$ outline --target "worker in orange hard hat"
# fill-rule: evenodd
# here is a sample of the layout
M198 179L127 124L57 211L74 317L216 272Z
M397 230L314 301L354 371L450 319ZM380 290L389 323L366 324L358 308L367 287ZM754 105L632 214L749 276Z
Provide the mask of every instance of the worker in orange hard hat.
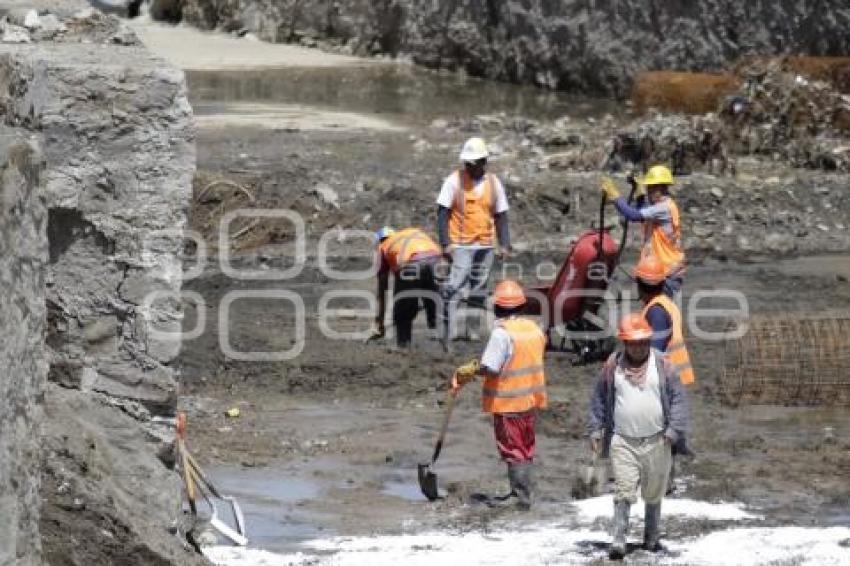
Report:
M671 298L664 293L664 285L666 278L666 267L656 256L648 256L641 259L633 271L633 275L637 283L639 298L645 304L642 314L653 330L652 346L667 354L679 374L683 385L691 385L696 379L684 339L682 315L678 306Z
M682 385L689 386L695 382L695 374L684 338L682 314L678 306L664 291L665 272L663 264L652 255L640 260L632 273L637 283L639 297L644 306L642 315L653 330L652 347L666 353L674 368L678 372ZM672 447L673 460L669 477L667 493L672 493L675 489L674 479L677 467L676 456L693 456L686 439L683 434Z
M460 153L461 168L455 171L445 179L437 199L437 221L439 242L445 256L451 263L448 280L443 286L443 345L447 352L456 330L453 326L459 301L466 294L466 305L482 309L486 300L486 292L495 251L503 258L511 252L508 216L509 206L504 186L494 174L486 172L490 153L485 141L477 136L465 141ZM477 332L467 326L465 335L468 339L477 340Z
M482 410L493 415L495 438L500 455L507 465L510 491L506 496L488 498L488 502L506 501L516 496L519 508L528 509L532 503L532 469L535 450L535 427L537 411L547 406L544 367L544 356L546 337L536 322L520 315L527 299L519 283L508 280L497 283L493 299L496 322L480 361L476 359L458 368L452 380L452 387L455 393L466 383L479 375L483 377Z
M665 493L671 465L671 447L679 437L685 434L688 426L688 412L686 395L677 371L664 354L651 346L653 332L643 315L636 313L625 317L620 324L618 335L623 344L623 350L612 354L602 368L591 400L588 425L591 448L597 454L610 455L615 479L614 512L614 536L609 555L613 560L625 556L630 507L637 499L638 487L645 502L644 548L652 552L658 551L661 502Z
M383 337L385 333L386 296L389 286L389 277L393 275L393 321L395 328L397 345L402 348L410 346L412 334L412 325L422 302L426 312L427 322L429 329L436 329L439 291L435 276L436 266L439 261L441 252L435 241L419 228L408 228L396 231L389 227L384 227L376 232L376 237L379 259L377 298L378 302L378 311L375 321L375 329L371 338Z
M651 256L656 257L664 267L665 275L665 292L672 298L681 289L685 268L685 256L682 245L682 232L679 208L669 193L669 188L675 183L670 169L663 165L655 165L649 169L646 175L638 181L639 192L636 207L630 206L620 194L613 180L607 177L603 178L600 186L605 198L614 203L619 213L629 222L643 222L643 246L641 252L641 259Z

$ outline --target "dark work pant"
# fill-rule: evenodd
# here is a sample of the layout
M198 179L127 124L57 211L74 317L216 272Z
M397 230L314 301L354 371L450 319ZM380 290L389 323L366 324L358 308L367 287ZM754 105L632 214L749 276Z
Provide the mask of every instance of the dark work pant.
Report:
M429 258L423 260L411 262L403 267L395 276L393 295L393 320L395 328L397 342L398 346L406 346L410 344L412 333L412 324L418 313L421 304L425 308L428 327L432 329L436 328L437 301L439 290L435 276L435 269L439 258Z

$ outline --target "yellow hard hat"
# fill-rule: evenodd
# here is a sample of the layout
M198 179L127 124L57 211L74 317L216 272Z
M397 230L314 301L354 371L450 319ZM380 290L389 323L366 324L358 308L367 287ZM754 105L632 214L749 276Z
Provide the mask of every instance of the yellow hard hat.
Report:
M672 185L674 182L673 176L669 168L663 165L655 165L649 169L646 175L641 179L639 179L639 183L647 186L660 185Z

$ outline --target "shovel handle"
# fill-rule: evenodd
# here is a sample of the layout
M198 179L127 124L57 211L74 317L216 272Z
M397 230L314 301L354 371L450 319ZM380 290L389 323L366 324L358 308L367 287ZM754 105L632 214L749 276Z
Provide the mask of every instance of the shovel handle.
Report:
M436 462L440 454L445 436L453 409L454 407L456 396L450 389L447 395L446 407L441 425L440 432L435 447L431 462L432 466Z

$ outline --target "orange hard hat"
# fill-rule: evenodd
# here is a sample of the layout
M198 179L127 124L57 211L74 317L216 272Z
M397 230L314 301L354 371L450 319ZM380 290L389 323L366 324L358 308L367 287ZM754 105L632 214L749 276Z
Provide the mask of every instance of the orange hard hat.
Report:
M649 324L645 319L641 313L633 313L623 318L620 323L618 334L618 338L623 341L636 341L647 340L651 338L653 333L652 329Z
M661 283L665 280L667 275L665 266L657 257L650 255L641 259L633 270L633 277L651 285L657 285Z
M498 283L495 288L494 297L494 305L504 308L516 308L522 306L527 301L522 287L518 282L511 280L505 280Z

